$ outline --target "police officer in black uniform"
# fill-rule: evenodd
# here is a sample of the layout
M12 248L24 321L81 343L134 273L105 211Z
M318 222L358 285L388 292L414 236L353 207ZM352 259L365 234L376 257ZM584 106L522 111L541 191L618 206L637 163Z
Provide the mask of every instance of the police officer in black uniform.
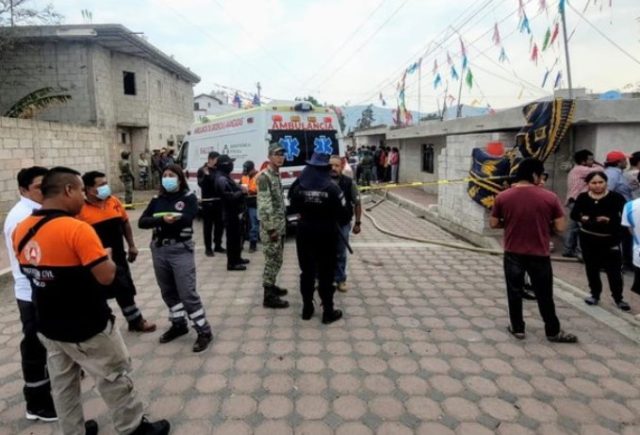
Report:
M223 219L226 232L227 270L232 271L240 271L245 270L249 260L241 258L242 240L242 233L241 216L244 212L247 190L246 186L240 185L233 180L230 175L233 170L235 160L226 155L221 155L218 159L216 166L217 172L215 183L216 193L221 199L223 214Z
M201 189L202 206L203 226L205 251L205 255L209 257L213 257L215 252L224 253L226 252L222 245L222 238L224 227L222 216L222 205L220 199L215 190L215 181L217 177L217 171L216 166L220 153L213 151L208 154L208 161L197 171L197 178L198 184ZM212 230L214 247L212 250Z
M342 311L334 309L333 297L335 290L333 283L336 264L336 254L339 234L338 223L346 217L346 203L342 191L331 179L330 174L329 155L314 153L300 176L293 184L289 192L291 207L300 217L297 230L296 243L299 265L301 270L300 284L303 303L302 320L309 320L314 314L313 296L316 277L319 282L318 288L323 308L322 322L327 325L342 318Z

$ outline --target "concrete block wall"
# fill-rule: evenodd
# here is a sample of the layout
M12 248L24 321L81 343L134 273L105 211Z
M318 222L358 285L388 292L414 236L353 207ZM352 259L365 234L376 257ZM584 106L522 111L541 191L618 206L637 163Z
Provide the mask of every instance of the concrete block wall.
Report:
M84 124L94 123L96 118L95 105L91 99L90 84L90 47L84 43L56 42L49 42L42 44L20 44L16 49L4 54L0 66L0 114L4 113L16 102L27 94L43 87L66 88L68 93L72 97L71 101L61 105L56 105L49 109L39 113L38 118L43 120Z
M402 183L413 182L417 181L424 182L431 182L436 181L441 178L438 160L440 154L446 143L446 139L443 135L411 139L393 140L388 141L389 146L395 146L399 147L400 153L399 180ZM422 170L422 144L433 145L434 151L434 173L429 173ZM433 194L438 194L438 185L427 185L422 188L427 192Z
M0 118L0 213L6 213L13 205L18 197L16 175L21 168L36 165L51 167L60 165L70 167L82 172L90 170L100 170L108 173L107 163L110 159L108 147L110 141L108 133L104 130L94 127L10 118Z
M489 212L470 198L467 192L468 182L444 184L438 185L438 212L439 216L478 234L489 234L488 222ZM468 177L472 161L471 155L473 148L485 146L489 141L502 141L506 144L513 143L515 135L508 133L485 133L481 134L474 134L451 136L446 137L446 146L438 157L439 175L441 179L455 180Z

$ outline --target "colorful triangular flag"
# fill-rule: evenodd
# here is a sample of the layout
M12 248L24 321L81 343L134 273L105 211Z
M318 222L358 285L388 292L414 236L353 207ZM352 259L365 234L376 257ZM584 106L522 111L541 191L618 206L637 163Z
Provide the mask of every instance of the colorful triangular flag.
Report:
M558 6L558 10L560 14L564 14L565 10L565 0L560 0Z
M549 44L550 45L552 45L556 40L559 34L559 23L556 22L554 26Z
M464 72L465 68L466 70L468 66L468 59L466 55L463 57L462 66L462 71Z
M440 73L437 73L435 77L433 85L434 85L434 88L436 88L440 85L442 81Z
M386 106L386 102L383 96L382 92L380 92L379 95L379 99L382 105L382 106Z
M499 62L503 63L508 60L508 58L505 51L504 47L501 47L501 49L499 57Z
M448 50L447 51L447 62L451 67L453 64L453 63L452 59Z
M434 59L433 72L434 76L437 73L438 69L438 64L437 59Z
M558 71L556 78L554 82L554 89L556 89L560 87L562 78L562 74L561 71Z
M467 86L471 89L473 86L473 75L471 69L468 69L467 74L465 79Z
M453 80L459 80L459 76L456 69L454 65L451 65L451 76Z
M534 61L536 64L537 66L538 62L538 58L539 52L537 44L534 43L533 48L531 54L531 61Z
M520 22L519 32L522 33L525 31L529 34L531 34L531 30L528 17L527 18L526 12Z
M551 71L550 70L546 70L541 86L543 88L545 87L546 83Z
M493 35L492 39L495 45L498 46L499 46L501 42L500 31L499 33L498 23L496 23L495 22Z
M548 28L545 34L543 44L542 51L544 51L548 48L551 36L551 30L552 29Z

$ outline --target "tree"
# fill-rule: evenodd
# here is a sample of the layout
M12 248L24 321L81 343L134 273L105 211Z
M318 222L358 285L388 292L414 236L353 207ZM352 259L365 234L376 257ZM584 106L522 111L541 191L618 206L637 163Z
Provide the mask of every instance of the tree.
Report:
M323 105L319 103L319 101L314 97L310 95L306 97L297 97L296 96L295 101L307 101L317 107L322 107Z
M357 129L363 129L370 128L375 120L372 107L372 104L370 104L362 111L361 118L357 122Z
M54 105L63 104L71 100L71 95L60 93L66 91L66 89L56 89L49 87L45 87L32 92L27 95L16 102L3 116L7 117L29 119L33 119L38 112L45 110Z
M47 24L59 24L64 17L55 11L51 3L41 8L29 7L27 4L33 0L0 0L0 26L28 25Z

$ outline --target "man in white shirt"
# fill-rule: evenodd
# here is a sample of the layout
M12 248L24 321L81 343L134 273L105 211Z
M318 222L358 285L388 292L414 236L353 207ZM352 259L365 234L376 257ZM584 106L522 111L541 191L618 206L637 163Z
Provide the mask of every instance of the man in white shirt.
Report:
M633 242L632 256L635 275L633 284L630 290L640 295L640 198L626 203L623 209L621 225L628 228L632 238Z
M24 219L32 214L33 210L39 209L43 200L40 188L43 176L47 173L47 169L42 167L35 166L20 170L17 177L20 199L18 203L11 209L6 218L3 231L8 251L12 273L15 283L14 288L22 324L23 336L20 346L23 376L25 383L23 390L26 403L26 418L30 420L39 420L47 422L57 421L57 416L51 395L51 388L46 366L46 351L37 336L35 306L32 301L32 289L29 281L22 273L18 262L14 254L12 244L12 234L16 226Z

